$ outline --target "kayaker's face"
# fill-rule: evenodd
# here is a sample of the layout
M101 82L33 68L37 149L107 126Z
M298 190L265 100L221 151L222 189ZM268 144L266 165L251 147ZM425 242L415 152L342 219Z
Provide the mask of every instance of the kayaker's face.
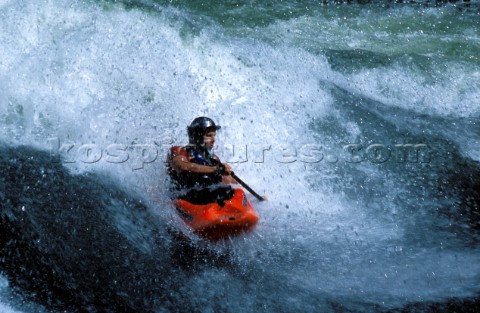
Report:
M214 146L216 135L216 131L214 130L210 131L209 131L203 136L203 140L206 147L210 150L212 150Z

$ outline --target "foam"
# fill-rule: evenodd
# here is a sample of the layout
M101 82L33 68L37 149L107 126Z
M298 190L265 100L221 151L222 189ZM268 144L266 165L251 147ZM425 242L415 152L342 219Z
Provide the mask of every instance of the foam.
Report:
M381 56L386 60L398 60L390 65L379 65L372 69L363 69L346 75L326 70L319 73L319 77L359 94L364 95L388 105L410 109L417 112L443 116L466 117L479 116L480 109L477 104L480 93L479 66L475 63L476 55L459 55L454 59L448 56L449 50L460 44L473 51L474 42L478 41L478 34L474 23L469 23L465 20L452 25L451 20L459 13L453 8L425 8L421 10L407 7L388 10L358 10L354 12L347 8L343 11L344 19L329 18L328 13L321 10L314 16L304 16L274 23L261 32L262 37L288 45L299 46L309 51L320 52L324 49L344 50L357 49L368 51ZM430 69L419 70L418 65L407 56L422 56L426 59L419 66L431 67ZM445 27L446 24L451 25L448 33L437 34L434 27Z
M9 285L7 279L1 275L0 276L0 312L5 313L21 313L23 312L12 308L7 302L9 301L5 298L7 298L9 291L8 287Z
M479 80L474 78L479 77L479 72L458 64L455 66L452 65L442 78L432 83L427 83L423 77L416 75L401 66L397 66L391 69L373 70L366 70L353 76L348 87L373 99L383 103L404 108L421 113L427 114L434 114L438 116L471 117L480 115L480 109L477 104L477 100L480 95L480 87Z
M11 308L10 306L0 303L0 311L4 313L19 313L22 311L18 311Z

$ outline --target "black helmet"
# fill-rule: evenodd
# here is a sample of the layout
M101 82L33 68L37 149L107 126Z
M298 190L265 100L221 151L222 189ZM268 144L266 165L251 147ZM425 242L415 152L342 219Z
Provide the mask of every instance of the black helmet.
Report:
M221 126L216 125L213 120L207 117L196 117L187 128L188 135L190 144L201 145L203 142L203 137L207 132L211 130L217 130L221 128Z

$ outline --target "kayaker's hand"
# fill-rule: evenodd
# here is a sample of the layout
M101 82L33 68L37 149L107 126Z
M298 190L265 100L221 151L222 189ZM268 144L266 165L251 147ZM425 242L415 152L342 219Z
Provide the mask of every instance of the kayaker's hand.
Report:
M225 168L224 164L220 163L217 166L217 172L222 175L225 175L226 168Z
M223 163L223 165L225 169L225 175L231 175L231 174L233 171L230 165L226 163Z
M217 170L222 176L226 176L231 174L232 170L230 166L228 164L224 163L219 163L217 166Z

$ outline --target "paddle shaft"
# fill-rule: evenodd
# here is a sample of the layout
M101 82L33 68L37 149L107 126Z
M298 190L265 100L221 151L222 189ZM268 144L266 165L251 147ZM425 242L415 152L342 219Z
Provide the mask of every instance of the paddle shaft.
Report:
M244 182L237 176L236 176L234 172L231 172L231 176L241 185L246 189L254 196L260 201L264 201L265 199L257 193L249 186Z

